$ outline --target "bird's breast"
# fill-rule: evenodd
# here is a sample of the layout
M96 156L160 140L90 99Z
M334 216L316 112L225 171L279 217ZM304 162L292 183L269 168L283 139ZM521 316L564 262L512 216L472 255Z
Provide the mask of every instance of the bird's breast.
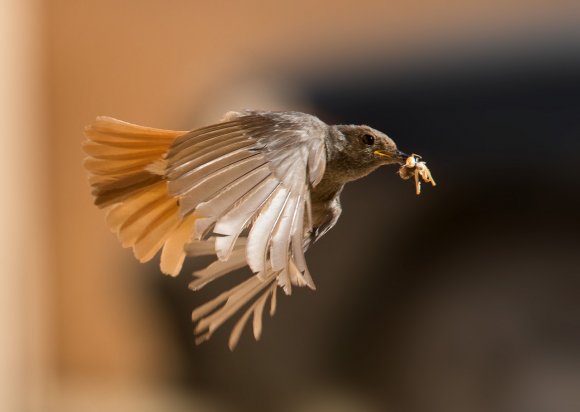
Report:
M342 210L340 202L340 194L344 185L341 185L333 188L323 185L324 181L312 190L311 195L312 223L313 231L312 235L314 241L322 236L335 225L340 215Z

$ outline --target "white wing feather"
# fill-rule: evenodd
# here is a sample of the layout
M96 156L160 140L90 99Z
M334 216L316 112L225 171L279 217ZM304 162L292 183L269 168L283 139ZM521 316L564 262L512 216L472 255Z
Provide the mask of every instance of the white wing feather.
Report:
M277 222L282 214L289 196L289 191L280 185L276 190L272 197L270 202L263 207L260 212L250 231L248 238L248 244L246 250L246 255L248 264L252 271L256 273L262 272L265 268L265 263L267 256L268 245Z
M250 315L254 315L253 326L255 339L260 338L262 327L262 314L267 298L271 297L271 314L274 310L276 283L289 295L292 285L314 287L304 256L305 240L311 230L309 189L320 182L324 173L326 161L325 140L327 126L315 117L297 113L247 112L226 114L226 122L191 132L178 138L167 156L167 173L170 193L178 197L182 216L196 213L194 253L208 254L207 242L213 239L217 260L202 271L198 271L190 287L197 289L246 264L255 274L243 283L223 293L195 310L191 317L197 322L198 341L206 340L223 322L249 303L248 308L234 329L230 338L230 348L235 346Z

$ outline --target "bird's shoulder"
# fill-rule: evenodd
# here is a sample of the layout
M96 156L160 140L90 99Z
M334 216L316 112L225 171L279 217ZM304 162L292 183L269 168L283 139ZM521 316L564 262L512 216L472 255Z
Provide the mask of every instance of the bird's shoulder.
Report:
M321 138L326 136L329 126L317 117L313 115L296 111L272 111L252 110L232 111L228 112L223 116L222 121L237 121L248 126L253 125L258 123L272 127L272 131L286 132L293 131L296 133L307 135L311 138Z

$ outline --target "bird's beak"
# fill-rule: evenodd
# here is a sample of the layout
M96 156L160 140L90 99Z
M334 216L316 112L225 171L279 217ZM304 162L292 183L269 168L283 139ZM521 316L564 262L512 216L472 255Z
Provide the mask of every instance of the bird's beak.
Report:
M399 150L397 150L396 153L396 158L400 165L401 164L405 164L406 160L410 157L409 155Z
M385 157L396 162L400 164L404 164L409 155L397 149L393 152L382 150L376 150L375 149L374 154L381 157Z

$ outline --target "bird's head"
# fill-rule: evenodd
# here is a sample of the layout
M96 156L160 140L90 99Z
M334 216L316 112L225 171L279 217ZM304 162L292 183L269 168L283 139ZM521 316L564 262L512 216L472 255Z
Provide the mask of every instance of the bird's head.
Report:
M342 167L350 171L353 175L354 179L364 176L380 166L388 164L403 164L409 156L397 149L395 142L385 134L366 125L337 125L336 130L335 145L336 162L340 163Z
M336 127L345 136L345 144L343 152L354 160L362 164L372 165L395 164L403 164L409 156L397 149L395 142L385 134L366 125L357 126L353 125L340 125Z

